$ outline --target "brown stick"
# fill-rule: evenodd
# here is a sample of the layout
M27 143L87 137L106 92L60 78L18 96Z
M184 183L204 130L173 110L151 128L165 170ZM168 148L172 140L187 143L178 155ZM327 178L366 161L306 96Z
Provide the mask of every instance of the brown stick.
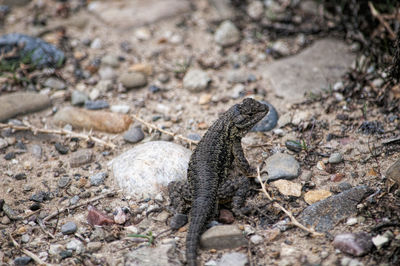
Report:
M316 232L314 229L306 227L299 222L297 220L292 214L291 212L287 210L282 206L279 203L275 202L274 205L274 207L279 209L283 211L290 219L292 224L300 228L305 231L309 232L313 236L323 236L323 234L321 233ZM266 190L265 185L262 181L260 175L260 170L258 166L257 169L257 177L261 185L262 189L263 192L270 201L273 201L272 197L269 194Z
M390 36L391 39L394 40L396 39L396 35L393 30L392 30L390 26L384 19L378 11L378 9L377 11L370 0L368 3L372 15L379 20L379 21L384 27L388 32Z
M117 146L111 142L107 142L99 138L92 136L91 133L87 134L82 133L78 133L71 131L63 129L48 129L38 128L31 125L18 126L16 125L0 123L0 129L5 128L10 128L16 130L32 131L35 136L38 133L55 134L68 136L88 140L86 141L91 140L100 144L108 147L112 149L113 149Z

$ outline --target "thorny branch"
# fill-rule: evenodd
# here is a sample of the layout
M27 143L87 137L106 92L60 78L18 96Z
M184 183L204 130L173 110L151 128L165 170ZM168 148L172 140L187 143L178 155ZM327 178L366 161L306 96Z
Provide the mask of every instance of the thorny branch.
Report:
M323 234L321 233L316 232L314 229L306 227L299 222L297 220L292 214L291 212L287 210L282 206L279 203L275 202L273 206L281 210L290 218L291 222L293 225L298 227L305 231L309 232L312 236L316 237L317 236L323 236ZM260 169L261 168L257 167L257 178L259 181L261 185L262 189L263 192L270 201L273 201L272 197L270 196L265 187L265 184L262 182L260 174Z
M17 125L0 123L0 129L6 128L10 128L14 130L21 131L29 131L33 132L33 134L41 133L52 134L64 135L68 136L88 140L86 141L90 140L113 149L117 146L111 142L107 142L99 138L92 136L90 132L88 133L90 134L78 133L63 129L48 129L38 128L34 126L30 125L19 126Z

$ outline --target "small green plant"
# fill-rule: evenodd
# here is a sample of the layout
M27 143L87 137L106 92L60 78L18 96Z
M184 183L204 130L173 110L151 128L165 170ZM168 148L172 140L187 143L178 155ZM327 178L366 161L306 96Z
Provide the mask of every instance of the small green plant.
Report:
M149 232L145 235L139 234L130 234L128 235L129 237L144 238L148 240L148 244L151 245L152 245L154 241L154 237L151 231Z

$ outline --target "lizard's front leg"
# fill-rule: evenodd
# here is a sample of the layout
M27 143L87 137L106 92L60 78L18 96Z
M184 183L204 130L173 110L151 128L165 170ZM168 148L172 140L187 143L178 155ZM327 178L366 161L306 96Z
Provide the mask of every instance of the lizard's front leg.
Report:
M255 169L251 167L249 163L245 157L243 149L241 143L240 139L237 139L233 144L232 149L233 155L238 166L241 172L245 175L250 175L254 173L255 171Z

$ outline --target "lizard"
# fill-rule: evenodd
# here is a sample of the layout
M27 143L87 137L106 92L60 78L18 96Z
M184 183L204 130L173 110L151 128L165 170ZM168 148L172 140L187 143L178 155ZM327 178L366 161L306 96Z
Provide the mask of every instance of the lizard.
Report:
M239 104L235 104L225 112L211 125L198 144L191 156L189 163L187 174L191 197L192 204L189 216L189 227L186 242L186 259L189 266L197 266L197 248L198 248L201 234L204 230L207 222L213 215L217 207L217 202L219 195L219 189L223 186L233 162L235 162L243 174L247 175L254 172L244 155L243 149L241 145L241 139L267 114L269 110L268 106L250 98L246 98ZM243 196L243 192L236 194L236 200Z

